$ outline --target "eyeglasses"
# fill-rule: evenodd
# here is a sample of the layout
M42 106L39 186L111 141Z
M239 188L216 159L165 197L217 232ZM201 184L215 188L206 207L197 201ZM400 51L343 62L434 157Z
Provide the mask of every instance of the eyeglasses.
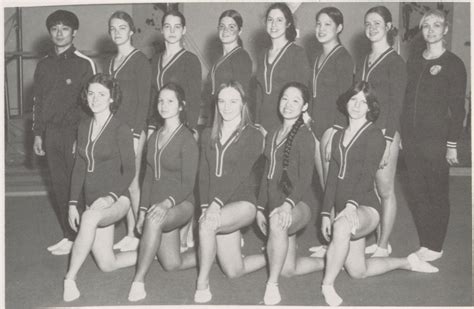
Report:
M235 24L231 24L227 26L223 24L221 24L218 26L218 30L220 31L224 31L226 30L230 32L234 32L238 30L238 26Z

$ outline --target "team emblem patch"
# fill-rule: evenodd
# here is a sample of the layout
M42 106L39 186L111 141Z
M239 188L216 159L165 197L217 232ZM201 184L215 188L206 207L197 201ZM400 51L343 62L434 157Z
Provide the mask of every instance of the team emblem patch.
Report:
M71 83L72 85L72 80L68 78L67 80L66 78L66 84L70 85Z
M431 75L436 75L441 71L442 67L439 65L435 65L431 67L430 70Z

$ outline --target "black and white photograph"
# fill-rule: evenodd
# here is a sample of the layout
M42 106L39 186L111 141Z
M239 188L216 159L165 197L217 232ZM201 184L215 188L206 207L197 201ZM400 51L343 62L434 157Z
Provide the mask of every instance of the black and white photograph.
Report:
M2 308L156 308L299 307L473 307L472 151L471 146L471 1L411 2L389 1L225 1L75 0L71 1L3 0L3 84L2 169L3 194L2 237Z

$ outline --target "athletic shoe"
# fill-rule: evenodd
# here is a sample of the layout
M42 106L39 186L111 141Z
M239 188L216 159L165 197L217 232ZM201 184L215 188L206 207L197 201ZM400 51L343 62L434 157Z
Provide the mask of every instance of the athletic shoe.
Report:
M312 257L323 258L326 254L327 250L327 246L325 245L320 245L322 246L317 246L309 248L309 251L314 252L309 256Z
M139 239L135 237L129 237L130 239L129 241L122 246L121 245L120 251L122 252L131 251L135 251L138 249L139 243Z
M64 244L51 252L52 255L69 255L72 249L73 243L72 241L68 240L64 243Z
M134 302L142 300L146 298L146 294L145 287L143 282L133 282L130 289L129 293L128 298L129 301Z
M63 283L64 288L63 295L63 300L66 302L70 302L75 300L79 298L80 296L80 292L77 287L75 281L70 279L65 279Z
M69 240L66 238L64 238L62 239L58 242L55 244L48 247L47 248L48 251L53 251L57 249L66 243Z
M279 290L278 284L276 283L268 283L267 282L263 301L265 305L275 305L281 302L281 296Z
M439 252L437 251L431 250L425 247L420 247L420 249L414 253L416 253L416 254L422 261L429 262L437 260L442 257L443 253L443 250Z
M407 258L411 268L411 271L429 273L435 273L439 271L439 269L438 268L433 266L427 262L420 259L416 253L411 253Z
M212 293L210 292L210 288L209 285L206 289L200 290L196 290L195 293L194 298L194 302L199 303L206 303L212 300Z
M334 288L333 285L322 285L321 289L326 303L331 306L333 307L338 306L342 304L343 300L337 293Z

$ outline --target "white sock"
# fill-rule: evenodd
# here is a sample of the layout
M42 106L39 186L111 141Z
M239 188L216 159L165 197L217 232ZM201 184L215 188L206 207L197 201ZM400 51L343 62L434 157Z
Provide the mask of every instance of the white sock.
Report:
M128 300L133 302L136 301L142 300L146 298L146 295L145 286L143 282L133 282L130 289L128 297Z
M411 271L421 272L428 273L434 273L439 271L439 269L438 268L433 266L429 263L421 260L416 253L411 253L407 258L411 268Z
M327 304L331 306L338 306L342 303L343 299L339 296L335 290L333 285L322 285L322 293Z
M64 282L64 288L63 299L65 302L69 302L78 299L80 296L80 292L78 289L75 281L70 279L65 279Z
M278 285L278 283L274 282L267 282L264 297L264 304L267 305L275 305L281 302L281 297Z

